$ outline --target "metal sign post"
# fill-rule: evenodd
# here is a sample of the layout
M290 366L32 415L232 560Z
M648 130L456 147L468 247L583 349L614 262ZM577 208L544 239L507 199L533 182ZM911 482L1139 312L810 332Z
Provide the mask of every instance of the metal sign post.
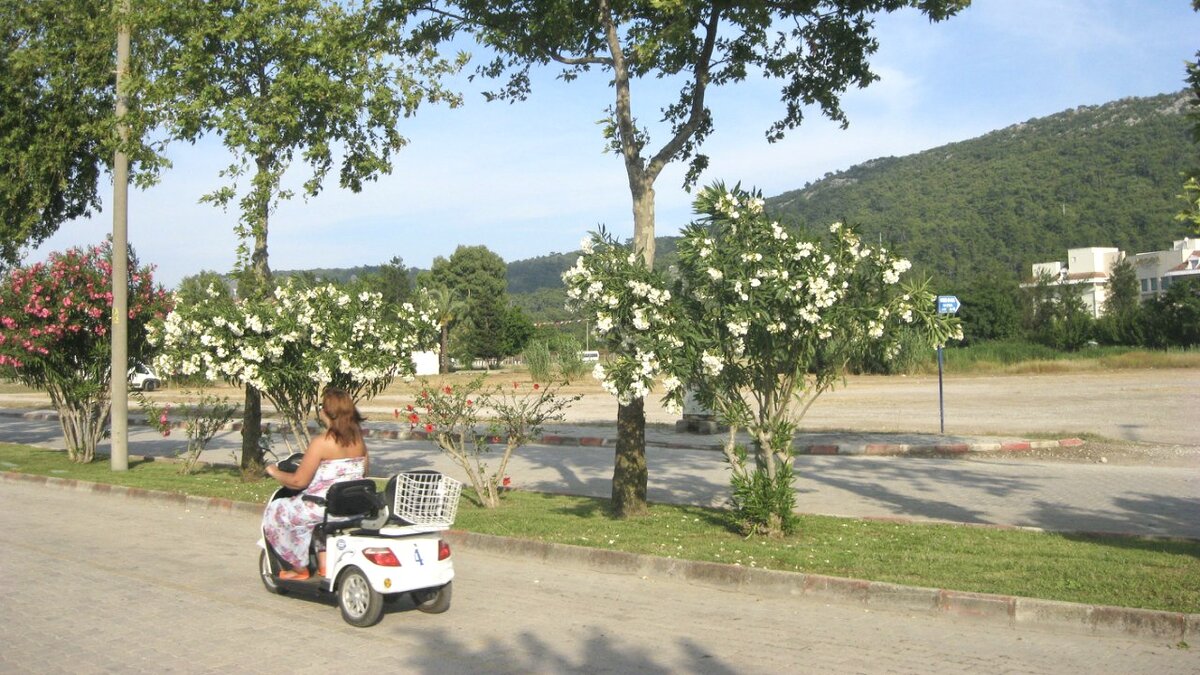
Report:
M943 349L943 344L937 344L937 356L939 380L939 403L940 433L944 435L944 403L943 372L944 368ZM936 297L937 311L939 315L950 314L955 314L961 305L956 296L950 295L945 295Z

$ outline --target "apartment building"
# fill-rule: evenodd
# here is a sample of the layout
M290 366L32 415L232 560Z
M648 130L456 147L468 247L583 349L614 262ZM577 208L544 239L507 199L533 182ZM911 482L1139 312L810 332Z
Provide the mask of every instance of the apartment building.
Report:
M1180 279L1200 275L1200 238L1185 238L1174 242L1170 250L1134 254L1131 258L1117 248L1095 247L1068 249L1066 261L1037 263L1032 266L1034 283L1045 274L1053 285L1069 285L1077 287L1081 299L1094 318L1098 318L1103 314L1112 267L1123 259L1129 258L1137 274L1141 301L1160 295Z
M1032 269L1034 282L1046 275L1053 285L1068 285L1077 287L1078 293L1085 306L1095 319L1103 313L1112 267L1122 259L1123 255L1119 249L1102 247L1068 249L1067 261L1058 261L1033 264Z
M1135 254L1132 259L1132 263L1137 273L1140 287L1140 298L1144 300L1163 294L1175 282L1182 278L1200 276L1200 238L1185 238L1174 242L1171 250Z

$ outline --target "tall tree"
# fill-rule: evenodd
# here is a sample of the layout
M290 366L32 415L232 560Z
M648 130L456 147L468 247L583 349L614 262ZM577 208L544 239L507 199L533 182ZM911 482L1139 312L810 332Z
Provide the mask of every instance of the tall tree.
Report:
M782 80L783 116L765 132L771 142L801 123L806 106L817 105L826 117L847 124L839 99L850 86L865 86L879 78L869 69L868 58L878 47L871 33L874 14L914 6L934 20L943 20L969 4L969 0L805 0L735 3L680 0L657 2L531 0L519 3L502 0L443 0L432 4L439 16L426 24L434 35L459 27L470 31L499 55L478 71L485 76L509 76L503 88L489 95L499 99L522 99L530 92L530 69L552 63L564 67L560 78L569 81L595 68L611 81L612 92L604 132L612 150L622 158L629 184L634 225L633 244L647 267L654 267L655 182L668 163L689 161L685 184L692 186L707 166L707 157L697 151L715 125L705 99L709 88L761 77ZM646 509L645 422L643 402L640 398L618 408L618 436L613 487L614 506L621 515L636 515ZM650 132L634 113L634 82L647 77L680 79L679 97L658 112L666 126L661 146L651 146Z
M466 304L456 298L446 286L437 286L427 289L431 302L433 317L439 328L439 374L448 374L450 370L449 337L450 328L465 310Z
M1187 204L1186 208L1176 217L1183 222L1190 223L1195 233L1200 235L1200 166L1193 166L1185 178L1184 191L1180 196ZM1193 123L1192 132L1192 141L1200 145L1200 49L1196 54L1197 62L1187 62L1186 67L1187 76L1185 80L1191 91L1188 116ZM1200 0L1193 0L1193 10L1200 12Z
M452 351L468 359L495 359L502 355L504 321L508 310L507 267L502 258L484 246L459 246L448 259L439 256L433 261L430 272L432 285L447 288L455 300L463 304L463 311L457 316L451 338Z
M378 270L364 279L366 286L372 290L381 294L385 303L396 307L409 300L411 296L411 283L408 270L400 256L394 256L389 262L380 266Z
M237 199L240 279L239 295L248 299L268 292L273 283L267 255L270 215L279 202L294 195L281 184L284 174L299 158L311 172L302 189L306 196L317 195L336 163L340 187L358 192L365 182L391 170L391 155L406 143L397 128L398 118L412 115L423 101L447 101L456 106L459 99L440 86L442 76L459 68L406 36L403 16L381 14L375 1L351 4L330 0L152 0L141 9L166 25L170 39L154 56L156 77L138 92L144 102L162 110L171 136L193 142L210 133L220 137L234 160L221 174L228 182L202 199L225 208ZM258 444L261 418L259 393L247 385L243 437L243 467L260 464L263 456ZM238 180L249 174L244 190Z
M1140 308L1140 291L1137 273L1129 258L1124 258L1112 267L1109 278L1107 298L1103 306L1103 313L1096 326L1098 337L1111 344L1134 345L1142 344L1144 338L1143 323Z
M100 204L98 189L101 174L110 167L117 138L114 132L115 64L112 47L116 32L112 3L93 0L0 0L0 221L0 265L15 265L24 246L35 247L57 231L63 222L92 213ZM133 141L125 150L134 162L135 176L142 185L153 181L162 159L140 140L149 121L136 110L127 117ZM152 32L138 29L140 51L148 50Z

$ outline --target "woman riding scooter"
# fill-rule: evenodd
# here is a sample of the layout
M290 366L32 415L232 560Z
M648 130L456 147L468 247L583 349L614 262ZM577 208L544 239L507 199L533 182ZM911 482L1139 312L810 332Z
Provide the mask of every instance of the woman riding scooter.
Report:
M293 497L274 500L268 504L263 517L263 531L268 542L291 569L279 572L279 579L301 581L309 578L308 555L314 527L323 521L324 506L303 498L308 495L324 498L330 486L337 482L363 478L367 475L369 459L360 424L363 420L349 395L340 389L329 387L323 393L317 414L328 430L312 440L295 472L290 473L272 465L267 467L267 473L284 486L302 492ZM318 550L318 576L325 576L325 550Z

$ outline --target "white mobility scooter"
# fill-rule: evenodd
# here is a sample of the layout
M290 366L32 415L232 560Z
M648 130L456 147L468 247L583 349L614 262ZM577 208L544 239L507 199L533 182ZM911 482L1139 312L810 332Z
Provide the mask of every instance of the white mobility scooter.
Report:
M360 628L376 624L382 616L384 602L391 602L408 593L418 610L428 613L444 613L450 606L454 573L449 544L441 536L454 522L462 486L460 482L435 471L418 471L395 474L380 494L373 479L343 481L330 486L325 500L311 496L303 497L325 506L325 520L315 527L309 561L310 577L304 580L280 580L281 560L264 537L260 541L260 575L267 590L275 594L304 593L311 595L335 594L344 620ZM316 544L319 540L326 544L326 575L317 575ZM279 462L280 469L294 472L303 454L295 454ZM272 500L295 496L299 491L281 486L272 496Z

